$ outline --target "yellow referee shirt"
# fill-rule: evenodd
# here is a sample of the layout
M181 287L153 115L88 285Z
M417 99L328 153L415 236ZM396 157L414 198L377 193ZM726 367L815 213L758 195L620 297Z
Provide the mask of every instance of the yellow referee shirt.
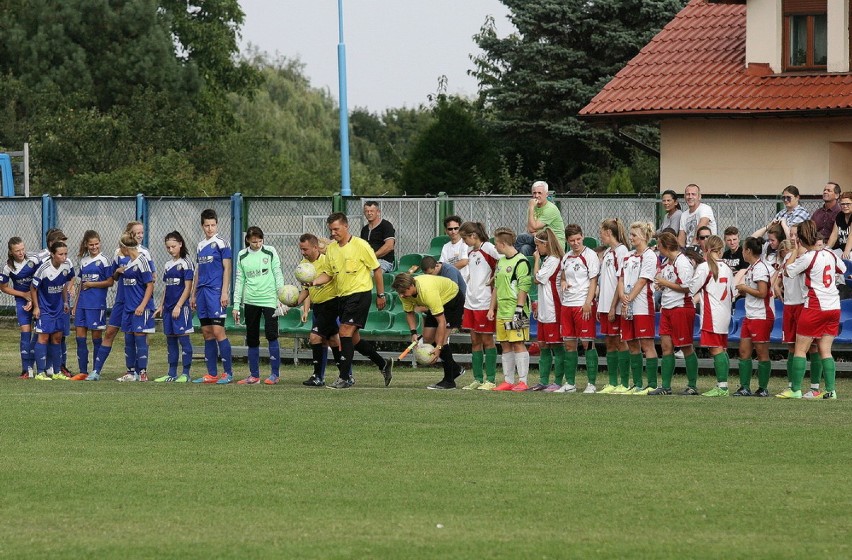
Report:
M336 297L334 282L329 282L320 286L308 287L310 298L312 303L322 303L327 301ZM318 275L325 273L333 277L327 258L325 254L320 253L316 261L312 262L307 259L302 259L301 263L309 263L313 265Z
M380 266L374 252L368 243L360 238L353 236L342 248L336 241L327 246L326 255L334 280L336 294L341 297L372 290L373 286L372 272Z
M415 307L419 306L426 307L433 316L439 315L444 312L444 305L452 300L458 293L459 289L458 284L445 277L425 274L417 276L414 280L417 291L417 295L413 297L400 297L404 311L409 312L414 311Z

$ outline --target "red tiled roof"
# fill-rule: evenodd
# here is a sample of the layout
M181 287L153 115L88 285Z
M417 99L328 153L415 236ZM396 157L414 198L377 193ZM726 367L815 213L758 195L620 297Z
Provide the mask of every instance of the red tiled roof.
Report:
M745 67L746 5L711 4L704 0L691 0L688 5L647 44L578 114L582 117L604 117L608 118L675 115L684 116L741 115L758 116L767 114L778 115L794 113L852 111L852 74L791 75L787 74L772 75L767 67L764 76L754 69L747 71Z

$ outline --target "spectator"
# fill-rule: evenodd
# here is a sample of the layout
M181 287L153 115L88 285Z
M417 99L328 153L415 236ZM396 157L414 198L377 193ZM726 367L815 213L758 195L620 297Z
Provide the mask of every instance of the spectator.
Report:
M724 241L727 248L724 252L722 259L732 270L735 274L741 270L748 268L748 265L743 258L742 252L742 248L740 244L739 231L735 226L730 226L724 230Z
M792 185L788 185L782 192L782 198L785 208L777 213L773 219L764 227L759 229L752 234L752 237L764 237L770 227L774 224L780 224L784 232L785 238L790 236L790 227L798 224L806 220L810 219L810 215L799 203L800 194L798 188Z
M376 201L367 201L364 205L363 213L368 223L361 228L360 237L368 243L375 253L381 269L385 272L389 272L395 268L395 229L391 223L381 217L381 211Z
M852 236L850 236L850 227L852 227L852 192L844 192L840 197L840 213L836 216L834 225L826 246L837 253L841 254L843 259L849 259L852 252Z
M681 207L677 199L677 193L670 189L663 192L661 199L661 203L665 211L661 224L656 233L658 235L668 228L670 228L674 231L674 235L677 237L680 230L681 216L682 214Z
M458 215L451 215L444 218L444 225L446 233L451 239L443 246L440 256L438 260L442 263L446 263L451 265L461 272L462 276L466 282L469 277L467 266L469 247L464 241L459 233L462 220Z
M459 285L460 291L463 295L466 291L466 283L460 271L452 266L444 266L444 263L439 262L433 257L429 255L422 258L420 266L423 273L447 278Z
M551 229L564 247L565 241L564 222L557 206L548 200L549 185L544 181L536 181L531 187L532 197L528 202L527 223L527 233L518 235L515 244L515 249L527 256L531 256L535 249L534 234L546 228Z
M841 210L840 206L838 202L841 194L841 187L836 183L832 182L828 182L823 189L822 200L825 203L812 214L811 219L816 223L820 237L827 242L832 232L835 221Z
M697 243L695 247L699 254L703 255L705 251L705 243L708 238L713 235L711 229L707 226L702 226L698 228L696 237Z
M682 213L680 227L678 235L678 242L681 247L698 244L697 237L698 228L702 226L708 226L712 234L716 234L716 220L712 209L709 205L701 203L701 194L700 189L696 184L691 184L686 187L684 196L688 207L687 211Z

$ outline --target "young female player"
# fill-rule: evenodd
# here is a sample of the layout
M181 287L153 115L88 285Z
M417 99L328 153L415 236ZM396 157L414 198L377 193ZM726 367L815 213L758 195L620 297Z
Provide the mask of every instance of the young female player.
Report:
M690 282L690 296L701 295L701 331L700 346L708 349L713 359L717 382L717 386L701 395L709 397L721 397L729 395L728 380L730 365L727 349L727 339L730 326L733 297L733 271L722 259L724 243L720 237L714 235L705 240L705 261L697 265L695 272Z
M777 396L784 398L801 398L801 386L806 366L806 354L812 343L816 341L822 361L826 387L823 399L836 399L835 380L836 367L831 352L831 347L839 328L840 312L840 302L834 274L846 272L845 264L832 252L824 249L817 251L816 246L820 237L815 223L809 219L799 224L797 235L798 243L795 260L788 259L783 268L785 276L792 277L803 275L806 289L805 302L796 325L796 341L791 370L792 386Z
M69 290L75 275L74 269L67 261L68 247L63 241L55 241L49 248L50 258L43 262L34 274L30 288L37 339L35 346L35 355L38 372L37 380L69 380L61 371L61 341L64 330L64 321L70 311L69 302ZM46 374L50 367L54 372L50 377Z
M135 350L135 371L140 381L147 381L148 347L147 334L155 332L154 325L154 309L153 298L154 278L148 256L139 251L139 243L133 233L124 233L120 241L120 249L122 254L129 262L124 268L120 280L124 286L124 316L122 324L122 331L133 335L133 343Z
M741 326L739 353L739 366L740 386L733 396L746 396L769 397L768 386L771 375L771 362L769 358L768 347L770 336L774 321L774 308L772 292L769 288L771 269L760 257L762 242L760 238L748 237L744 243L743 258L749 265L742 283L735 287L740 294L745 294L745 306L746 316ZM757 353L758 363L758 389L754 394L749 390L752 374L752 351Z
M656 275L657 267L657 259L653 250L648 247L653 230L653 224L646 222L633 222L629 229L630 242L634 248L624 260L617 288L617 296L622 305L620 329L622 339L626 341L630 355L630 365L634 384L622 391L614 390L612 394L637 394L646 395L657 386L657 356L654 341L654 309L652 283ZM643 352L647 361L647 373L648 385L642 387Z
M560 320L562 307L560 295L559 282L561 275L561 263L564 253L561 244L549 227L537 232L534 237L535 244L533 277L538 290L537 311L538 330L537 337L540 349L539 366L539 383L530 390L552 392L561 389L564 377L564 362L565 352L560 331ZM550 370L554 369L554 384L549 384Z
M659 329L663 357L661 371L662 382L660 387L648 393L650 395L668 395L672 394L671 383L675 368L675 349L682 349L686 363L687 385L680 395L697 395L698 361L693 345L694 322L696 313L689 286L694 274L694 267L691 260L681 252L677 239L674 234L665 232L658 235L657 246L661 254L667 259L655 281L662 290L661 309L661 318Z
M566 241L570 249L561 259L561 311L560 328L565 347L564 369L565 377L565 384L554 392L563 393L576 393L576 375L578 360L578 342L582 340L586 350L586 365L588 381L584 394L594 394L596 390L596 380L598 369L598 356L594 345L595 333L595 316L596 312L594 304L600 267L600 263L596 253L584 245L582 228L575 224L569 224L565 229Z
M278 294L284 286L284 282L279 255L273 246L264 244L264 234L260 227L252 226L247 229L245 236L246 248L239 252L236 264L236 280L234 290L234 303L232 312L236 322L240 321L240 305L245 306L246 340L248 351L249 376L237 384L258 384L260 380L259 364L260 322L264 318L264 333L269 345L270 376L265 380L265 384L275 384L279 381L280 363L280 350L278 338L278 318L276 311L278 304Z
M84 234L78 253L79 264L78 273L80 284L73 314L76 333L77 354L79 369L79 373L70 379L75 380L85 380L88 376L89 351L87 344L87 333L91 332L93 351L93 360L97 355L101 345L103 332L106 328L106 300L108 288L113 285L111 261L101 251L101 238L95 230L87 230Z
M466 245L469 247L467 268L469 277L466 283L466 290L462 324L463 328L470 332L472 348L472 366L474 381L462 389L493 390L496 386L496 373L497 353L495 341L496 322L487 317L492 298L491 282L494 276L497 262L500 258L493 244L489 242L484 225L478 222L466 222L461 225L459 232Z
M30 287L34 275L40 264L36 254L27 254L23 240L19 237L11 237L8 242L7 262L0 273L0 291L9 295L14 296L17 321L20 329L20 348L22 367L21 379L33 378L34 374L34 365L35 361L32 331L32 308Z
M605 337L606 351L605 359L610 380L598 393L609 394L618 390L619 394L626 391L629 384L630 368L630 361L627 343L622 340L620 334L620 319L622 307L616 295L618 280L623 263L629 251L626 246L627 238L623 222L617 218L603 221L600 226L599 236L606 249L600 259L601 263L598 285L598 321L601 326L601 334Z
M171 259L165 263L163 270L164 291L160 305L155 311L154 316L163 316L163 331L166 336L167 348L168 370L167 374L155 379L156 382L172 382L185 383L190 381L190 372L193 351L190 336L194 331L192 320L192 311L189 305L189 298L194 277L194 264L188 257L188 251L182 235L177 231L173 231L164 236L165 247ZM179 358L182 364L182 374L178 376L177 369Z

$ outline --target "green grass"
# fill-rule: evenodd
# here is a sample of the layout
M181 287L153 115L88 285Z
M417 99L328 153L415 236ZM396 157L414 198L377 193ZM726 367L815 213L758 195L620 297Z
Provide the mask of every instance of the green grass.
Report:
M649 398L605 396L424 391L421 387L437 378L436 370L399 369L391 389L382 389L378 373L365 366L358 369L358 386L348 391L302 388L308 368L284 367L285 383L274 387L38 382L13 379L18 367L14 329L0 330L0 359L10 367L0 378L0 466L4 478L0 492L0 557L5 558L607 558L849 558L852 554L849 420L852 401L852 380L842 380L838 402L812 402L759 399ZM159 335L152 339L153 369L163 370L165 347ZM108 376L119 376L123 365L119 346L108 363ZM771 390L781 390L784 380L773 377ZM237 377L246 375L245 363L238 364ZM701 389L710 388L712 379L701 378Z

